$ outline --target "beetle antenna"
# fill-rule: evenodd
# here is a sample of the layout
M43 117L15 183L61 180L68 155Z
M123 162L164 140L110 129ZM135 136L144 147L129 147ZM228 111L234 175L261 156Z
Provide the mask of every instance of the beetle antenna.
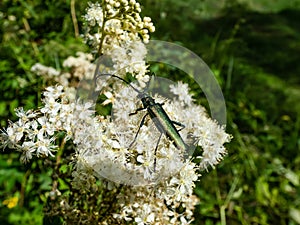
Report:
M127 84L138 93L140 94L144 93L142 92L137 89L127 81L124 79L116 75L112 74L98 74L97 78L100 76L109 76L117 78L121 80Z

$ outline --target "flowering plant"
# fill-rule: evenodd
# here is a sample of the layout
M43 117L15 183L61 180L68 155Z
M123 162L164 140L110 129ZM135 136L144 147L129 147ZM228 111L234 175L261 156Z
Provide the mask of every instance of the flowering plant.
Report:
M95 224L189 224L193 219L193 210L198 201L197 197L193 194L193 190L202 170L218 164L226 152L223 143L230 141L230 136L224 132L224 128L208 117L204 108L194 103L187 84L180 82L170 85L167 89L173 96L170 100L156 93L153 98L173 121L180 121L185 127L179 132L182 139L191 145L202 149L199 164L195 163L191 154L186 154L190 149L181 149L173 143L175 141L155 126L155 118L150 117L146 119L147 113L142 113L138 90L145 88L151 81L145 59L147 52L145 44L149 42L149 33L154 32L155 28L149 17L140 18L141 5L134 0L106 0L99 3L90 3L83 17L87 28L84 39L92 49L91 54L78 53L77 57L69 57L63 62L64 72L39 64L33 66L32 71L50 81L56 81L57 85L47 87L43 94L43 106L36 110L25 111L21 108L15 110L19 120L11 123L1 135L3 146L13 148L21 152L21 162L27 162L35 158L57 157L55 168L69 164L70 171L68 175L71 180L70 192L62 194L57 183L57 178L53 180L52 190L49 194L49 201L45 209L46 214L52 216L59 215L68 223ZM111 106L111 116L97 114L95 108L97 102L94 98L95 92L105 98L100 104ZM126 86L125 79L131 76L136 82ZM84 97L81 92L89 92ZM95 56L101 57L95 61Z

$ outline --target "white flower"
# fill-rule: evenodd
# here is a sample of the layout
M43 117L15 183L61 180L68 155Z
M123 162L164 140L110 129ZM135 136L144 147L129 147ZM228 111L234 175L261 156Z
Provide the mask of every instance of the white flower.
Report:
M54 138L50 138L52 139L46 139L38 140L36 143L37 148L36 153L36 154L39 158L40 154L42 156L46 156L50 155L50 156L54 157L54 154L53 156L52 151L56 150L57 148L58 147L53 144Z
M149 80L147 80L148 76L146 74L148 66L146 65L144 59L145 61L146 53L147 53L146 48L142 42L140 41L135 41L133 42L124 42L126 43L119 45L121 46L115 46L111 51L107 52L107 55L111 57L111 58L114 63L114 70L118 72L117 73L120 77L120 75L124 75L127 73L134 75L137 79L139 83L144 84Z
M34 142L33 141L29 141L27 142L23 142L21 149L22 147L22 154L21 159L20 157L21 162L26 163L30 160L32 159L32 155L36 150L36 146Z
M48 118L44 117L41 117L36 120L39 122L39 123L41 127L39 131L37 136L39 140L43 139L45 133L46 134L50 136L53 135L55 130L54 129L54 128L50 122L48 122Z
M46 113L52 115L52 116L56 116L58 113L61 107L61 104L57 102L56 101L54 98L49 98L45 105L41 110L42 113Z
M179 81L176 85L170 85L170 91L179 97L179 101L183 102L187 105L191 105L192 101L192 98L190 94L189 93L188 85L183 83L184 82Z
M37 75L44 76L54 77L59 76L60 72L55 69L54 68L45 66L39 63L34 64L31 68L31 71L37 74Z
M45 92L43 93L45 97L51 99L51 98L56 99L61 98L59 97L63 96L63 91L64 87L60 85L54 87L52 86L47 87Z
M106 105L110 103L114 103L115 97L114 99L114 95L110 92L107 91L107 92L102 93L108 98L101 104Z
M35 118L38 114L38 113L31 110L25 111L24 110L21 106L20 108L16 108L15 110L16 116L20 118L21 119L23 123L25 123L31 119Z
M89 23L90 26L96 26L94 25L102 26L103 20L103 13L102 8L99 3L94 3L96 4L90 3L89 4L89 8L86 9L87 13L82 17Z
M140 210L140 214L136 217L135 216L135 221L138 225L142 225L153 224L155 220L155 215L152 211L151 213L151 208L148 204L145 204L142 206L142 210Z
M87 25L87 31L84 37L85 41L95 47L97 51L103 53L107 54L117 46L129 42L140 40L142 39L145 44L149 41L149 32L154 32L155 28L149 17L146 17L142 20L139 14L141 10L140 4L138 3L119 2L115 2L105 1L105 4L103 1L103 7L98 3L94 4L90 3L86 13L83 17ZM98 49L101 38L102 40L102 49Z
M198 174L197 176L196 171L197 167L194 165L196 164L189 163L182 167L180 172L179 173L179 177L172 177L170 181L170 185L172 186L176 186L176 189L174 197L177 200L175 201L180 201L187 195L192 195L193 189L195 187L195 183L198 179Z
M28 122L23 122L22 118L21 120L20 118L17 122L10 124L10 125L7 129L5 134L8 139L11 143L16 144L22 139L27 131L27 130L30 125L30 123Z
M145 155L138 155L137 160L138 163L141 163L144 168L144 179L148 180L152 178L153 170L155 169L153 163L154 159L152 154L148 151L147 151Z
M91 54L84 53L82 52L78 52L76 53L77 57L70 56L63 62L63 66L68 68L72 68L72 76L77 78L80 80L86 79L91 79L93 78L96 67L96 66L93 62L92 64L93 58Z

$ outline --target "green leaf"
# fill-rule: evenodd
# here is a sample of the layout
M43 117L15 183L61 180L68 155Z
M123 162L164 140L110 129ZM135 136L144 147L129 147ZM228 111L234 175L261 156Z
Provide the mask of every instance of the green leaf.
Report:
M299 209L291 208L290 208L289 212L289 216L296 222L299 224L300 224L300 211Z

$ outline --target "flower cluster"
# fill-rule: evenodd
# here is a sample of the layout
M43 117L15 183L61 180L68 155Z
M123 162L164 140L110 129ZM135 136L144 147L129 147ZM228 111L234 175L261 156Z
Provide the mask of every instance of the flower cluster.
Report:
M117 72L120 76L129 73L136 77L140 84L145 84L148 80L148 76L145 76L148 67L145 62L145 59L147 51L143 43L149 42L149 33L154 32L155 28L149 17L140 18L141 7L139 3L134 0L124 0L120 1L110 0L106 0L101 3L90 3L83 18L87 26L87 30L84 36L85 41L96 49L100 57L107 56L112 60L114 66L105 70L108 72L113 74Z
M119 75L123 76L129 73L133 75L137 80L142 87L144 87L146 82L150 79L147 74L146 76L148 66L146 64L145 60L147 52L146 48L142 42L137 41L133 42L128 42L122 46L115 46L107 55L112 59L113 63L113 68L110 73L116 73Z
M139 41L140 37L146 44L149 40L149 33L155 31L155 28L149 17L140 18L141 7L139 3L134 0L124 0L120 1L110 0L104 0L101 5L98 3L90 3L86 13L83 17L87 25L87 30L84 36L86 42L91 45L98 48L98 52L101 54L107 54L114 45L121 45L129 41Z
M94 76L94 72L96 68L96 64L92 63L94 57L90 54L81 52L77 52L77 57L70 56L63 61L63 65L64 71L59 71L54 68L43 65L39 63L34 64L31 68L31 71L38 75L43 77L44 81L49 85L53 85L53 83L57 83L63 86L68 95L69 99L75 100L76 96L76 90L78 85L78 81L85 80L92 80Z
M106 124L106 131L109 134L111 142L103 148L106 150L96 154L87 149L84 156L86 160L99 174L112 180L118 183L126 183L130 185L144 185L163 180L177 173L190 162L184 159L185 152L181 152L164 134L157 145L160 133L156 128L150 117L144 121L144 127L140 124L146 114L141 112L131 116L129 115L137 109L141 107L141 102L137 95L139 94L129 86L116 85L112 88L108 88L111 92L106 91L105 95L110 97L104 103L112 102L113 118L109 118L110 122ZM195 147L199 145L202 149L202 160L199 166L202 169L217 165L226 153L225 149L223 145L230 140L230 136L224 132L224 128L220 126L208 117L204 108L193 103L187 85L180 82L170 86L170 92L174 94L173 100L168 100L159 95L155 95L154 98L158 103L164 103L163 107L166 112L174 121L178 121L186 126L180 133L181 137ZM163 81L159 80L157 82L163 85ZM85 154L89 151L92 155ZM138 130L138 135L135 139L135 137ZM133 144L131 140L135 140Z
M32 111L33 110L25 111L22 108L16 109L16 114L19 118L19 120L10 124L6 130L2 134L2 138L4 145L22 152L21 161L23 162L27 162L32 159L32 156L42 157L53 156L58 147L55 142L58 133L63 131L66 140L73 138L74 129L81 120L85 120L90 116L89 109L92 106L87 103L81 105L74 102L70 104L70 99L63 90L63 86L49 86L44 93L44 98L42 99L44 106L38 110Z
M140 18L140 5L134 0L106 0L101 3L90 4L84 17L89 29L85 39L97 48L98 52L110 58L113 65L95 64L90 54L79 53L76 57L70 57L64 61L63 66L66 72L61 72L49 67L37 64L32 67L32 71L49 79L56 81L59 85L47 87L42 100L43 105L40 109L25 111L21 109L15 110L19 120L10 124L1 136L2 143L23 153L21 159L25 163L35 156L40 157L55 156L55 151L62 151L67 140L73 144L73 156L72 186L83 194L90 193L94 199L95 175L101 183L102 200L107 193L112 205L100 201L101 206L109 205L100 224L127 224L128 222L141 225L146 224L189 224L193 219L193 210L198 201L197 197L193 195L193 190L202 170L217 165L226 152L223 144L232 139L217 123L208 117L204 108L194 103L187 84L180 82L170 85L168 91L173 97L167 99L161 94L153 94L156 103L160 104L171 119L185 125L184 129L180 130L180 136L189 147L188 149L181 149L176 146L171 138L157 129L155 118L150 117L145 110L140 110L142 106L138 91L144 88L149 79L145 58L147 53L144 43L149 40L149 32L154 32L154 27L149 17ZM98 91L107 98L102 101L102 105L111 105L111 116L96 115L96 102L86 101L78 92L90 90L87 96L92 96ZM72 206L65 198L60 205L62 215L66 216L68 210L72 213L81 211L76 204ZM197 164L193 162L192 153L196 147L201 149L201 163ZM128 85L123 81L128 73L137 81ZM158 86L165 86L162 81L158 79ZM92 80L93 82L83 84L82 80ZM100 212L96 209L91 213L95 215ZM94 27L96 32L92 33Z
M89 177L95 172L100 179L110 183L111 188L120 184L125 184L123 191L117 194L119 213L114 212L114 219L121 221L131 220L139 224L147 223L172 224L185 224L181 221L190 221L192 217L192 212L197 201L192 192L199 175L198 166L188 160L186 161L175 152L179 152L168 139L164 138L159 145L157 156L154 155L154 146L152 138L156 138L159 134L149 126L142 130L140 135L144 138L137 138L136 151L128 148L132 135L139 123L138 119L126 123L120 119L120 113L128 117L128 113L122 113L123 108L115 108L116 120L100 117L95 117L91 104L71 103L62 86L48 87L45 92L43 101L45 105L37 112L18 110L17 115L21 118L16 122L11 124L4 135L8 145L17 149L23 153L21 159L25 162L31 159L32 155L41 156L53 155L52 151L59 148L54 144L55 138L54 133L65 132L65 139L71 139L76 147L77 158L75 162L76 168L73 174L76 187L81 190L93 186L92 181ZM126 99L122 98L123 106L129 106L132 102L130 94ZM176 209L180 206L186 209L183 214L175 214ZM154 172L154 158L157 158L156 172ZM122 92L119 97L124 96ZM132 162L133 157L136 161Z

